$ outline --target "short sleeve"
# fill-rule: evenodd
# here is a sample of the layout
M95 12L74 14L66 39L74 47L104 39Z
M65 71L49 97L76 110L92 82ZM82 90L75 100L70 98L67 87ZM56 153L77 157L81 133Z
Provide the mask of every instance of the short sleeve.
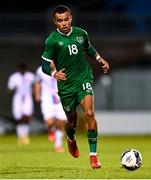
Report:
M88 34L85 30L83 30L84 32L85 39L84 44L84 48L87 49L90 47L90 42Z
M33 84L35 81L35 74L33 73L31 73L31 80Z
M42 55L42 58L47 61L51 62L54 58L55 51L54 46L54 44L52 38L48 38L45 43L44 47L44 51Z
M93 46L91 44L89 38L88 33L84 30L85 37L84 46L85 51L88 56L93 58L97 52Z
M13 90L15 89L15 82L13 76L10 76L8 80L8 81L7 85L8 89Z
M36 81L40 82L41 80L41 75L40 71L42 71L40 66L36 71L35 76L35 81Z

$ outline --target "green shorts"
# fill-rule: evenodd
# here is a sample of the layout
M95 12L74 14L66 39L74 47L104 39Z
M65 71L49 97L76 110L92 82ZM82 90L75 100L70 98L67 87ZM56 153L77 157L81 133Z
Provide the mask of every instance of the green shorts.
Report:
M77 105L79 105L81 101L86 95L90 95L93 96L94 92L93 94L92 82L84 82L86 83L82 83L77 87L75 87L75 90L72 86L72 91L68 91L70 90L68 89L67 93L63 93L64 95L59 94L60 96L61 101L63 108L65 112L71 112L75 110L76 110Z

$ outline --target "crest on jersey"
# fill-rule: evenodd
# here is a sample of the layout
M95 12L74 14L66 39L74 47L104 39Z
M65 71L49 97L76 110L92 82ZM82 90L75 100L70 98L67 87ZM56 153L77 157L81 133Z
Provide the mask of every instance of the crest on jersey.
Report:
M84 40L82 36L77 36L77 41L81 44L82 44Z
M65 111L69 112L70 111L70 107L68 106L64 106Z

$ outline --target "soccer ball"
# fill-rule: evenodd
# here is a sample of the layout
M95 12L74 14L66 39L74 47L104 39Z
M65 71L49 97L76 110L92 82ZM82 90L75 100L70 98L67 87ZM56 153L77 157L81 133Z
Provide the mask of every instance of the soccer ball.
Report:
M139 168L141 166L142 162L142 158L141 154L138 150L134 149L129 149L125 151L124 151L121 156L121 164L125 169L130 170L135 170Z

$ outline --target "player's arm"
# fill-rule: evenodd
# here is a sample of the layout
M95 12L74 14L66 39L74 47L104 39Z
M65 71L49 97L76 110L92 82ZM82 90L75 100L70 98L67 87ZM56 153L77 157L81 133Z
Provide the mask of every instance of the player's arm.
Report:
M52 62L53 57L54 59L55 52L53 38L52 36L51 36L47 38L45 42L44 51L42 55L42 71L46 74L50 76L50 75L53 76L54 76L56 70L54 64Z
M13 95L15 92L16 88L13 77L11 75L8 80L7 87L7 93L11 95Z
M58 81L62 80L66 80L67 79L66 76L65 71L64 73L65 69L60 69L62 70L57 71L54 65L53 61L47 61L43 59L42 62L42 70L45 74L50 75L53 77Z
M105 74L106 73L108 72L110 68L109 67L109 63L105 60L96 52L95 56L94 54L94 59L98 61L102 66L102 68Z
M40 102L41 98L41 86L40 82L36 80L34 84L34 94L35 100L36 102Z
M51 37L47 39L45 43L45 49L42 56L42 70L45 74L53 76L55 79L59 81L60 80L66 80L66 74L64 73L64 69L57 71L57 70L53 62L54 57L55 55L55 51L54 47L53 38Z
M13 95L15 92L15 90L7 89L7 93L11 95Z
M90 43L87 33L85 31L86 34L85 47L84 46L86 54L90 57L96 60L102 65L102 68L105 74L106 73L109 71L109 66L108 62L103 59L96 50Z
M47 60L46 58L42 56L42 71L46 74L50 76L53 76L54 72L50 64L51 64L52 61L51 60Z

